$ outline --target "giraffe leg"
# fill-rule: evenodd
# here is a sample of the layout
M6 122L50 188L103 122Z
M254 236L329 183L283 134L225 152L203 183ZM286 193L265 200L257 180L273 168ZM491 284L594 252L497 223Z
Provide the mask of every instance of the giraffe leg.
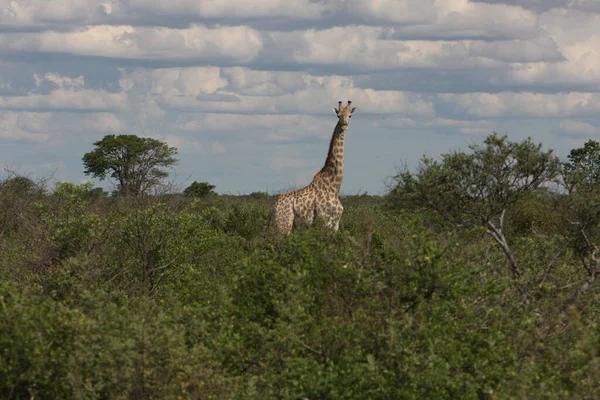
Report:
M343 211L343 207L339 199L336 199L326 207L323 214L327 227L336 231L340 230L339 229L339 225L340 221Z
M309 226L313 224L315 215L315 203L314 199L309 196L305 195L296 198L294 202L294 208L293 206L295 216L300 223L305 226Z
M317 215L323 218L326 227L330 229L336 229L336 225L339 221L337 214L337 207L338 207L337 203L333 203L330 201L324 200L317 204Z
M290 199L279 198L273 208L273 225L275 233L282 235L287 235L291 233L293 225L294 217L293 203Z
M333 217L333 229L336 231L340 230L339 229L339 225L341 218L344 209L339 199L338 199L336 204L335 207L335 213Z

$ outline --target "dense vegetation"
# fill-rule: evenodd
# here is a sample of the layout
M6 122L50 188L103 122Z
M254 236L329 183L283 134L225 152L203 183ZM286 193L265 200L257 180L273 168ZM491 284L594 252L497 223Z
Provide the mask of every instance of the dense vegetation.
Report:
M490 399L519 398L599 398L600 294L594 284L600 270L596 247L600 209L595 148L574 150L566 164L558 164L551 154L528 141L516 144L493 135L467 153L448 153L439 161L425 159L416 172L401 172L388 196L349 196L342 199L345 208L340 232L331 232L318 222L285 238L273 238L265 230L272 197L260 192L247 196L197 195L111 196L90 186L59 182L51 193L25 177L9 177L0 183L0 398L17 399L223 398Z

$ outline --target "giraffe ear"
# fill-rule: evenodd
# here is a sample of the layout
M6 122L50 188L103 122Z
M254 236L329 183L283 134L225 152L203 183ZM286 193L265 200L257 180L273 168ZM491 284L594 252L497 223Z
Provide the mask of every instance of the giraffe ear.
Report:
M339 114L339 110L335 108L333 108L334 113L337 115Z
M355 113L354 112L356 109L356 107L355 107L351 109L351 113Z

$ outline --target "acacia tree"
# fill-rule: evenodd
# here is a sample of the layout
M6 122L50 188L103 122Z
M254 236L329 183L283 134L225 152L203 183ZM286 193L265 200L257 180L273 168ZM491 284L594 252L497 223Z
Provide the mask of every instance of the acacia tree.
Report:
M208 183L209 182L199 182L195 181L184 190L184 194L189 197L206 197L217 194L214 190L216 186Z
M591 190L600 185L600 143L593 140L588 140L582 148L572 149L567 157L569 159L563 164L562 175L565 186L571 194L579 189Z
M589 139L582 148L572 149L567 157L567 161L562 164L562 182L569 193L558 205L570 229L567 239L573 251L578 255L579 259L587 274L587 278L579 289L575 293L568 303L574 302L579 296L587 291L600 275L600 250L596 244L600 239L600 143Z
M394 178L396 185L390 193L390 200L398 202L410 202L436 212L453 225L464 228L484 227L507 256L514 278L520 275L517 262L511 250L504 234L505 215L508 209L530 192L538 189L556 177L559 163L552 151L542 151L542 145L533 143L530 138L520 143L509 141L506 136L499 137L494 133L484 139L483 145L470 145L471 154L459 151L441 155L441 162L427 156L423 157L416 173L405 171Z
M103 180L108 176L118 182L118 192L123 195L132 196L144 195L150 189L159 183L169 174L162 169L174 165L178 160L174 157L177 153L177 149L169 146L165 143L152 138L141 138L135 135L106 135L103 139L94 143L95 149L85 154L83 160L85 168L84 173Z
M39 198L45 194L45 179L36 183L28 177L19 175L11 171L7 171L8 177L0 181L0 249L2 245L3 238L6 233L17 229L22 224L25 226L32 226L26 219L32 215L28 211Z

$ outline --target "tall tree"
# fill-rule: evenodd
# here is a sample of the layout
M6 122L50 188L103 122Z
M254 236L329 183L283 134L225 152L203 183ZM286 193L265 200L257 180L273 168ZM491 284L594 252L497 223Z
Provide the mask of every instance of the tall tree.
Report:
M494 133L485 138L483 145L470 145L471 153L459 152L443 154L440 161L427 157L423 158L416 174L406 171L395 177L396 187L390 192L390 199L401 204L412 203L434 211L456 226L470 228L479 226L484 227L491 236L500 246L508 258L512 273L515 277L519 276L518 265L504 234L505 215L508 209L525 195L552 180L557 175L558 161L552 151L542 151L541 144L535 144L529 139L519 143L509 141L506 136L499 137Z
M587 291L597 280L600 275L600 250L597 245L600 240L600 142L589 140L580 148L572 149L567 157L567 161L562 164L562 182L569 193L557 202L557 206L566 221L570 231L567 237L569 245L578 257L588 276L582 285L577 290L567 304L574 302L579 296Z
M588 140L582 148L572 149L567 157L569 159L563 165L563 169L562 173L565 186L570 193L579 190L590 190L600 185L600 143L593 140Z
M138 196L146 193L168 175L163 169L174 165L179 160L175 158L178 149L169 146L165 143L152 138L141 138L135 135L106 135L103 139L94 143L95 149L85 154L83 160L85 168L84 173L103 180L108 176L117 181L119 194L130 196Z

